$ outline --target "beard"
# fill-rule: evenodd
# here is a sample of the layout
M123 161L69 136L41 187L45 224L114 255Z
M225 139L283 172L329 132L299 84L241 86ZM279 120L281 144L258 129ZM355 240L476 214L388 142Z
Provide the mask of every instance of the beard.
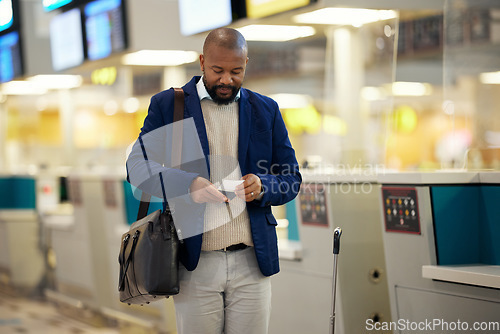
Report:
M213 101L219 105L226 105L232 102L233 102L239 91L240 87L238 87L230 85L215 85L211 87L208 86L207 82L205 77L203 77L203 82L206 89ZM216 91L221 88L224 88L231 89L232 93L231 94L228 98L223 98L217 95Z

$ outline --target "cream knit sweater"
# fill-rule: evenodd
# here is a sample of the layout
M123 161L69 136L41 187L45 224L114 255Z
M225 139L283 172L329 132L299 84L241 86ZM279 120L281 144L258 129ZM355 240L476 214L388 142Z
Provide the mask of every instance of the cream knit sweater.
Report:
M209 158L210 166L210 181L214 184L222 184L222 179L238 180L242 177L238 162L238 103L234 102L227 105L219 105L208 99L203 99L201 103L208 139L210 154ZM228 203L207 203L204 220L205 228L202 245L202 250L218 250L234 244L244 243L252 247L253 243L250 228L250 223L245 201L236 197Z

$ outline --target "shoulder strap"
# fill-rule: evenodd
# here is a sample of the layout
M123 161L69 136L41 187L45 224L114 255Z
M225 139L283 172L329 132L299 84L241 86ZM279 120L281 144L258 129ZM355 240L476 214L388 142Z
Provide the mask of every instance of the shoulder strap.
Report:
M174 116L173 120L174 122L182 120L184 117L184 92L182 88L173 88L174 90Z
M184 92L182 88L174 88L174 93L175 97L174 104L173 127L172 132L172 155L171 157L172 167L180 167L181 163L182 142L183 134L183 122L181 122L184 117Z
M183 122L181 122L184 117L184 92L182 88L174 88L174 107L172 136L172 167L180 166L181 164L182 143L183 131ZM139 220L145 217L148 211L151 195L146 193L143 190L141 197L137 218ZM145 160L148 160L145 149L142 142L142 138L139 137ZM163 189L163 179L161 173L160 176ZM164 195L166 194L162 188Z

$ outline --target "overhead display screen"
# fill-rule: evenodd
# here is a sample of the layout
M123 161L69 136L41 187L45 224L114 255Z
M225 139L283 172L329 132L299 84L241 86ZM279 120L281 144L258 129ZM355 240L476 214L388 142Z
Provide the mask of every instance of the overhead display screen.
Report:
M192 35L228 25L232 22L232 13L231 0L213 0L209 1L189 0L179 1L179 16L181 32L184 36Z
M81 13L80 9L76 8L57 15L50 21L50 36L51 52L53 69L56 71L62 70L77 66L83 63L84 59L84 49L82 29Z
M14 11L13 7L12 0L0 0L0 32L1 32L8 29L13 25L14 19Z
M42 4L45 11L47 12L60 8L69 4L73 2L73 0L42 0Z
M86 40L88 55L89 60L101 59L111 55L113 53L125 50L127 46L124 9L123 4L121 0L98 0L86 4L84 9Z
M10 81L17 77L21 76L23 74L23 70L21 52L19 33L16 31L0 36L0 83L2 83Z
M276 14L308 5L310 2L310 0L246 0L246 4L247 14L248 18L260 18Z

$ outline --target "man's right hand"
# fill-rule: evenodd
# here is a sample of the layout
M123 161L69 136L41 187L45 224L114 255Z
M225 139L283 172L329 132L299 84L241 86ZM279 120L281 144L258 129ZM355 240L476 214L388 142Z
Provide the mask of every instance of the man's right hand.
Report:
M229 202L228 198L221 193L210 181L204 178L200 177L196 177L191 184L190 189L190 194L193 201L197 203L216 203Z

